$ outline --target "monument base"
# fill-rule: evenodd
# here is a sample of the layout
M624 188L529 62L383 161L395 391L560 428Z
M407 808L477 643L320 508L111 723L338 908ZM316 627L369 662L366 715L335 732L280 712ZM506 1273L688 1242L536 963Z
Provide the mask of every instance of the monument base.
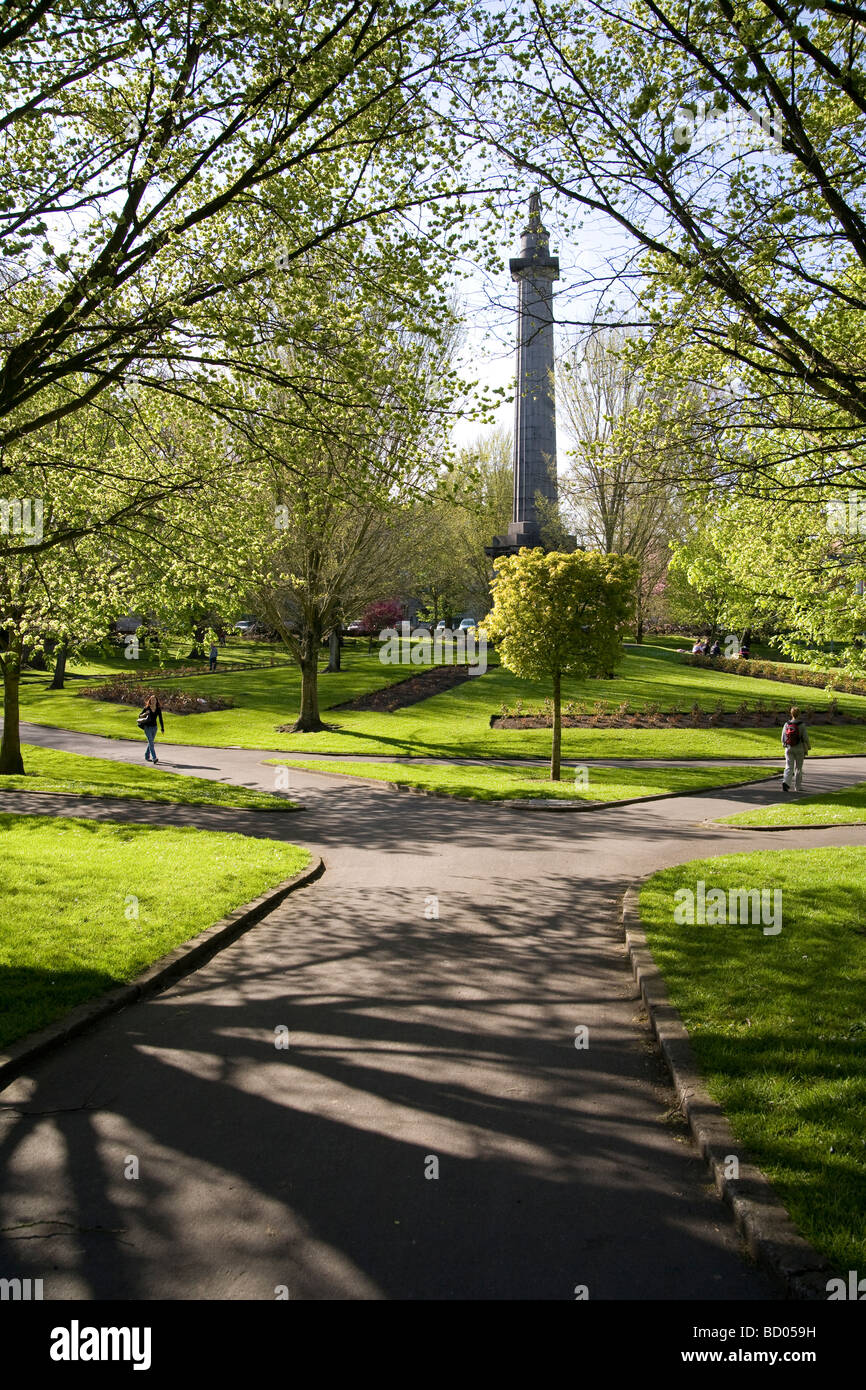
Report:
M524 522L511 522L506 535L494 537L491 545L485 547L485 553L493 559L506 555L516 555L521 548L541 548L547 552L556 549L569 554L577 548L575 536L565 536L557 547L547 546L542 539L539 526Z

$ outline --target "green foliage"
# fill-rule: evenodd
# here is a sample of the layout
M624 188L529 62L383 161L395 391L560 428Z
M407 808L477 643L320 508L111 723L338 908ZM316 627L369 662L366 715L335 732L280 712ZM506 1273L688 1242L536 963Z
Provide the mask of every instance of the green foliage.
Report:
M450 469L438 477L430 493L418 503L406 509L400 523L405 542L405 590L425 601L424 617L431 622L452 618L466 612L478 618L488 610L493 566L484 549L496 535L504 533L511 518L513 482L511 435L500 428L480 437L460 453Z
M456 140L439 133L424 108L430 88L464 64L477 46L467 8L439 0L363 0L360 4L315 0L213 0L184 12L173 0L130 6L91 0L84 6L45 4L8 7L2 24L0 60L4 137L0 158L4 278L0 293L0 330L6 362L0 394L0 445L25 438L113 386L134 366L136 378L161 394L171 379L191 395L190 364L218 373L255 339L255 326L237 319L216 336L193 337L198 326L245 286L258 291L269 276L289 277L311 251L346 231L359 232L380 262L388 257L394 292L411 310L419 208L427 204L423 231L464 247L472 240L449 195L465 186ZM316 320L312 312L298 317L294 337L304 339Z
M497 560L493 588L494 606L481 627L489 640L497 644L502 663L520 677L537 678L567 674L584 677L603 675L612 670L620 656L622 635L633 612L636 565L631 557L579 551L568 553L522 549L518 554Z

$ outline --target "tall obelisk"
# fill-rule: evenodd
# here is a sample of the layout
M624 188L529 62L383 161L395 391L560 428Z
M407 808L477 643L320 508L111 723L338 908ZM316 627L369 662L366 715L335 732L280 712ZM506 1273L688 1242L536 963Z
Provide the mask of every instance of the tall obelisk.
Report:
M522 233L520 257L509 260L511 275L518 285L518 352L514 439L514 481L512 521L505 536L496 537L486 551L491 556L516 553L521 546L541 546L541 519L536 500L539 495L555 508L557 504L556 439L554 376L553 281L559 277L559 261L549 253L549 236L541 221L541 199L537 192L530 196L528 225Z

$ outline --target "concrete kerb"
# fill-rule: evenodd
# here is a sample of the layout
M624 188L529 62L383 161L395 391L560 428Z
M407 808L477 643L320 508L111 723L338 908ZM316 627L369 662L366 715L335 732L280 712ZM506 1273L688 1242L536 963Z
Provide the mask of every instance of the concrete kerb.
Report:
M149 806L171 806L194 810L199 809L234 810L255 815L274 814L291 814L307 809L294 799L287 799L284 805L269 807L241 806L215 801L179 802L168 799L161 800L146 796L125 796L121 794L106 794L100 791L82 791L62 792L49 789L13 788L0 787L4 796L46 795L61 800L75 800L88 799L106 801L121 801ZM214 781L213 786L223 786L231 784ZM261 794L280 797L280 793L268 793Z
M192 972L257 923L293 892L317 880L324 873L324 862L316 856L307 868L235 910L193 938L162 957L127 984L75 1007L56 1022L15 1042L0 1055L0 1092L32 1061L56 1049L103 1018L165 988L178 979Z
M718 820L707 820L697 823L704 828L722 829L750 833L770 833L828 829L837 830L852 826L863 825L864 821L813 822L787 825L743 825L727 824L723 818Z
M766 1176L749 1158L734 1138L728 1121L718 1104L710 1096L700 1076L688 1034L676 1009L671 1005L662 976L651 955L639 916L639 886L652 875L647 875L630 886L623 898L623 929L633 971L655 1035L670 1072L680 1105L694 1138L711 1171L716 1188L732 1210L737 1225L753 1258L777 1283L787 1298L802 1300L827 1300L827 1281L840 1275L800 1234ZM732 1158L737 1158L737 1178L726 1176Z
M504 798L485 802L486 805L542 811L567 812L583 812L611 810L633 805L649 803L669 799L712 794L745 786L758 785L769 782L781 772L768 776L696 791L691 789L611 801L587 801L545 800L541 798ZM382 782L383 786L395 791L408 792L413 794L455 801L472 802L473 798L458 796L452 793L422 788L400 783ZM315 775L328 776L350 780L342 775L322 773ZM372 782L359 776L353 780Z

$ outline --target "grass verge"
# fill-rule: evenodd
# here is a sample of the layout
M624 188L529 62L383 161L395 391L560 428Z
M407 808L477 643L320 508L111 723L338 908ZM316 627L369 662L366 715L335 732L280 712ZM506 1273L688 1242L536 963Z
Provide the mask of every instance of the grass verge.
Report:
M525 799L607 802L658 795L671 792L684 793L701 791L738 782L768 778L773 774L763 767L643 769L612 769L593 767L576 770L586 776L576 777L574 768L563 768L563 781L551 783L548 770L469 765L451 766L323 762L268 760L305 771L340 775L405 785L458 798L486 801Z
M19 791L61 793L82 796L103 796L191 806L212 806L285 812L297 809L294 803L285 797L203 779L160 771L149 764L130 764L27 745L24 749L25 775L0 775L0 791Z
M694 861L655 874L641 890L640 909L650 948L688 1032L710 1093L725 1111L734 1133L766 1173L804 1236L842 1271L866 1267L866 1026L863 1007L866 994L866 936L863 925L866 848L851 847L761 852ZM677 925L674 921L674 890L684 887L695 891L699 879L709 887L781 889L782 932L764 936L762 925Z
M830 826L866 822L866 781L839 791L802 798L798 797L771 807L740 813L723 819L719 823L737 826L794 828Z
M311 855L297 846L225 833L150 827L78 819L4 814L0 816L0 844L3 866L4 908L0 925L0 1046L53 1021L74 1006L132 979L152 962L251 899L306 867Z
M487 758L549 755L551 730L491 729L490 720L505 705L539 705L551 694L548 683L522 680L493 663L487 673L438 696L388 714L331 708L417 673L422 666L380 664L378 656L356 648L345 653L342 673L320 675L320 703L329 731L312 734L277 733L277 726L292 721L299 704L299 673L290 667L220 674L208 678L207 691L234 699L231 709L202 714L166 717L166 740L190 746L234 746L297 753L374 754ZM775 708L794 702L814 708L825 708L830 698L825 692L682 665L676 652L648 645L627 648L613 680L563 680L563 699L636 707L656 703L660 710L687 709L697 702L707 711L719 702L727 711L763 698ZM573 758L781 757L780 728L564 729L563 757ZM22 685L21 719L115 737L138 738L134 708L84 699L71 691L49 691L46 676L29 674ZM866 754L866 723L815 727L812 736L815 756ZM838 708L866 719L866 697L839 695ZM184 689L184 680L168 678L159 683Z

